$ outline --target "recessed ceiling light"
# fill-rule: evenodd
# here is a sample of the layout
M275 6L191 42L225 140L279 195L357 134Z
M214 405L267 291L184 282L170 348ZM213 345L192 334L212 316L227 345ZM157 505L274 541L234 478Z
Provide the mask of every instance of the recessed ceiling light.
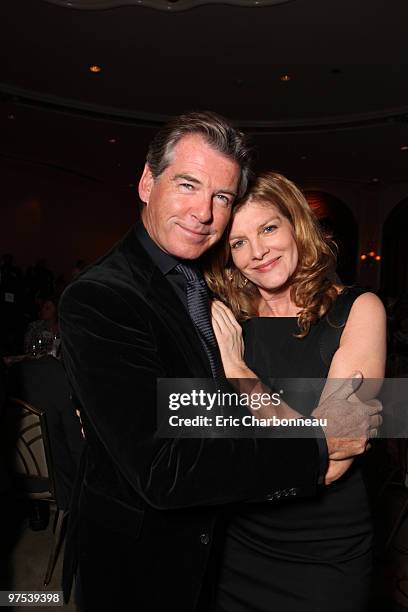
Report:
M300 159L303 160L307 160L307 155L301 155Z
M379 178L375 177L373 179L372 177L372 181L373 183L377 183L379 182Z
M108 142L111 144L115 144L117 141L117 139L113 137L112 137L108 139Z
M402 145L400 148L401 151L408 151L408 145Z
M102 68L98 65L91 65L89 68L89 70L93 73L97 73L101 72Z
M284 74L279 77L282 82L286 82L290 81L292 77L288 74Z
M11 114L8 114L8 118L9 120L13 120L15 119L15 115L13 113L9 113Z

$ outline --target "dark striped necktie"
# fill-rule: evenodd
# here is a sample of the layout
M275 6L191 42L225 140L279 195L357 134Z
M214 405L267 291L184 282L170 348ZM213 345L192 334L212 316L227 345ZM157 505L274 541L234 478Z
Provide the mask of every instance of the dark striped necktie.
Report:
M175 269L186 277L187 284L187 303L188 311L199 336L210 363L213 378L217 381L221 381L225 379L225 375L223 369L216 340L210 319L208 290L204 279L200 270L191 264L179 263Z

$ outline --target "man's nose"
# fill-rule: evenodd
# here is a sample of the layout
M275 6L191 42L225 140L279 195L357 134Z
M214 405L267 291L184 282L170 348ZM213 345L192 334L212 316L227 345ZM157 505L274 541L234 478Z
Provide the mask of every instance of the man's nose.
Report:
M213 215L213 202L212 197L203 194L195 199L194 205L192 209L192 216L196 218L200 223L208 223L212 221Z

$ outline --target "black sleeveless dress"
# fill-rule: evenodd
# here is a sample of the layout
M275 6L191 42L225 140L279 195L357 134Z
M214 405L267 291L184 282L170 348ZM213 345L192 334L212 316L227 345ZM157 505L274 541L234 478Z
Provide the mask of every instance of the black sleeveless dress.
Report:
M286 501L270 504L249 504L243 509L242 505L228 522L214 610L218 612L344 612L361 612L366 609L371 571L372 525L367 493L357 458L349 471L338 482L323 488L318 498ZM296 318L265 317L254 318L244 323L245 360L249 367L276 389L284 389L289 404L303 414L311 414L321 390L311 389L305 403L305 393L299 393L294 384L285 379L299 377L321 378L321 386L327 376L332 358L339 345L340 337L353 302L362 292L351 287L339 295L328 315L315 324L304 339L295 338L293 334L298 333ZM296 454L296 440L287 439L287 443L292 445ZM270 470L278 470L280 465L272 465ZM303 460L299 456L299 469Z

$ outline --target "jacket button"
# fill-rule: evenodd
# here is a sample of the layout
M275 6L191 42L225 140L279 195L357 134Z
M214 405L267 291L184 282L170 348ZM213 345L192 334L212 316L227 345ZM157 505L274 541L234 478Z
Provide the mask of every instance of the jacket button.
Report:
M203 545L207 545L209 543L210 539L209 535L206 533L200 535L200 541Z

